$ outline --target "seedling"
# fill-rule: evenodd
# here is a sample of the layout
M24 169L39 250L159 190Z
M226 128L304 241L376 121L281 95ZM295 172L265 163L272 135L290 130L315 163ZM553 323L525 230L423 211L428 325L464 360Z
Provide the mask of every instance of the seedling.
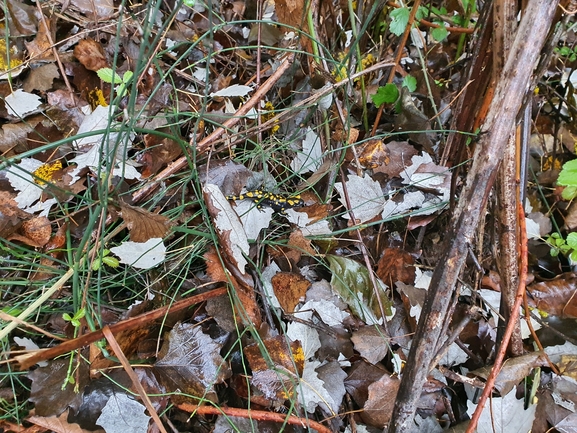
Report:
M98 76L101 80L107 83L114 84L119 84L115 89L117 94L121 98L125 96L127 92L127 88L133 76L133 71L126 71L122 77L121 77L110 68L102 68L97 71Z
M97 271L101 268L102 264L104 264L113 268L115 268L119 266L119 261L116 257L109 256L111 250L105 249L102 254L102 258L96 258L92 264L92 269L93 271Z

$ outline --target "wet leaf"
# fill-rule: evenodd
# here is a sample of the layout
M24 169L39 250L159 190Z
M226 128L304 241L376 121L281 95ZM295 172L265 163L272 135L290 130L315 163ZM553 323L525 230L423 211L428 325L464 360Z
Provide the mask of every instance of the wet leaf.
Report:
M110 248L110 251L119 257L121 263L124 263L138 269L151 269L164 261L166 254L166 247L161 238L152 238L147 241L142 243L129 241L123 242L120 246Z
M104 68L108 68L109 64L103 49L101 45L93 39L81 39L74 49L74 55L85 68L92 71L97 71Z
M529 285L527 289L531 296L530 300L530 304L550 315L571 318L577 318L577 275L574 273L565 273L552 280L540 282Z
M310 282L298 274L281 272L276 274L271 280L274 292L279 302L281 307L285 313L290 313L294 312L295 308L304 297L308 288L310 287Z
M341 298L346 302L353 313L360 319L367 324L382 324L382 318L378 302L366 268L353 260L333 255L327 255L327 259L330 265L332 274L331 285ZM386 293L387 287L376 277L378 287L379 295L387 316L392 316L393 313Z
M179 323L173 328L162 347L161 352L154 366L154 371L158 373L161 381L169 392L179 390L200 397L205 397L212 401L216 401L214 386L221 383L231 375L230 369L219 353L222 346L203 333L200 327L190 324Z
M106 433L147 433L150 417L144 414L146 407L123 393L114 393L109 399L102 411L100 416L97 421L97 425L101 426L105 429Z

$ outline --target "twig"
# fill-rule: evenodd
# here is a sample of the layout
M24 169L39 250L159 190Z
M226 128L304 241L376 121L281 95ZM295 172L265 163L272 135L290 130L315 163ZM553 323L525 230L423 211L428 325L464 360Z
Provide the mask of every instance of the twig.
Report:
M179 408L191 414L214 415L222 415L238 417L263 421L270 421L280 423L286 423L303 427L309 427L314 429L321 433L332 433L332 430L317 422L309 419L305 419L292 415L287 416L283 414L258 410L233 408L227 408L208 406L201 406L188 403L175 404Z
M524 210L522 204L518 202L518 214L524 218L519 217L518 221L519 227L519 240L521 248L521 262L519 268L519 283L514 304L507 325L499 352L497 354L491 373L487 379L486 384L475 411L467 428L466 433L471 433L475 432L480 417L487 399L492 392L497 377L501 369L505 355L507 350L507 346L519 319L521 303L522 304L526 288L527 270L528 266L527 247L527 236Z
M162 317L170 312L174 313L195 304L226 294L226 288L221 288L193 296L179 301L172 304L114 324L109 326L110 330L113 334L123 331L140 327ZM104 338L102 330L97 330L92 332L71 340L69 340L57 346L47 349L41 350L30 356L14 357L20 364L21 369L26 369L35 364L41 361L47 360L71 351L85 346Z
M104 336L110 345L112 350L118 359L131 380L148 411L161 433L168 433L160 419L146 392L122 350L111 331L109 326L105 325L102 330Z

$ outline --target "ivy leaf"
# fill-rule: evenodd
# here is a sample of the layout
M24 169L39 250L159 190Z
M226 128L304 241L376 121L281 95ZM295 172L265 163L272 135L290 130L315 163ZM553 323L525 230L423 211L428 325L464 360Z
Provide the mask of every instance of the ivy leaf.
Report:
M380 107L382 104L389 103L393 103L397 100L399 96L399 91L395 84L390 83L386 85L379 87L376 94L372 95L371 94L371 98L376 107Z
M97 71L97 73L98 77L103 81L107 83L119 84L123 82L122 78L110 68L102 68Z
M402 86L408 88L409 92L413 92L416 90L417 86L417 82L416 78L410 75L408 75L404 77L402 84Z
M409 8L405 7L393 10L390 14L391 20L390 28L391 32L397 36L402 35L408 23L409 19Z
M577 186L577 160L573 160L565 163L563 166L558 178L557 183L558 185L569 186Z

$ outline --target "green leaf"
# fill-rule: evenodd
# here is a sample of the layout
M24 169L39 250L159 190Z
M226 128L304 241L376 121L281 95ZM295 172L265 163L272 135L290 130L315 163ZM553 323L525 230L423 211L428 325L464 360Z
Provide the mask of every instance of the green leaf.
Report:
M428 8L423 6L419 6L418 10L417 10L415 18L416 20L420 20L425 19L428 15Z
M558 185L569 186L577 186L577 159L575 160L569 161L564 164L558 178L557 183Z
M442 26L438 28L433 28L431 31L431 35L435 41L440 42L447 38L449 34L449 33L445 26L441 23L438 23Z
M122 81L126 84L128 84L134 75L132 71L126 71L123 76L122 79Z
M416 78L410 75L408 75L404 77L402 84L402 86L408 88L409 92L413 92L416 90L417 86L417 82Z
M379 305L372 286L367 268L353 260L333 255L326 255L332 273L331 286L337 293L348 305L353 314L361 320L368 324L375 324L381 321L381 315ZM377 278L378 292L387 316L392 315L391 302L386 293L386 286Z
M113 79L114 80L114 84L118 84L122 83L122 79L119 75L114 73L114 71L110 68L102 68L97 71L97 73L98 77L103 81L107 83L113 83Z
M409 8L405 7L401 7L403 8L398 8L394 10L390 13L391 22L390 27L391 32L397 36L399 36L403 34L407 26L409 19L410 11L409 13Z
M557 257L559 253L559 250L555 248L551 248L550 253L551 257Z
M184 0L183 3L184 5L189 7L192 8L193 8L196 2L196 0Z
M372 95L371 94L371 98L376 107L380 107L382 104L389 103L393 103L397 100L399 96L399 91L395 84L390 83L386 85L379 87L376 94Z
M577 186L568 186L563 189L562 194L561 194L563 199L568 201L572 200L577 197Z
M570 255L571 256L569 256L572 262L577 262L577 251L573 251Z
M117 268L118 267L120 262L119 261L117 258L111 256L109 257L103 257L102 262L108 266L109 266L113 268Z
M71 317L68 313L64 313L63 315L63 319L66 321L70 322L72 319L72 315Z
M100 259L95 259L92 264L91 269L94 271L98 271L100 268L102 263Z
M567 245L573 249L576 249L577 251L577 234L576 232L572 232L567 235L567 240L566 238Z

